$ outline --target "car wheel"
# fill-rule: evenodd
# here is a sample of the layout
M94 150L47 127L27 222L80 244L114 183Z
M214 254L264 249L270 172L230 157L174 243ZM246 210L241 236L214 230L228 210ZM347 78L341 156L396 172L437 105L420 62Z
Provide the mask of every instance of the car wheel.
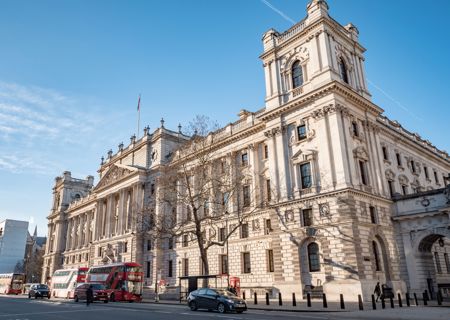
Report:
M28 298L31 299L31 294L28 294Z
M109 301L114 302L115 302L115 296L113 292L110 296Z
M77 295L74 296L74 301L77 302L79 302L79 299Z
M218 312L220 313L224 313L226 312L225 305L223 303L219 303L217 307Z
M243 310L242 310L235 311L239 314L243 313Z
M190 310L192 311L196 311L198 308L197 303L195 301L191 301L189 304Z
M34 297L36 300L38 298L37 294L35 294Z

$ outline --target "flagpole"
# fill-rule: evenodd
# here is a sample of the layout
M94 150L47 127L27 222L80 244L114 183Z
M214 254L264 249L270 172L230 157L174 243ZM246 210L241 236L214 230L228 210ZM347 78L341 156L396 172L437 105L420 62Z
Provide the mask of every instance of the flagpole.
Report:
M139 94L137 110L138 111L137 128L137 132L136 136L138 140L139 139L140 125L140 105L141 95Z

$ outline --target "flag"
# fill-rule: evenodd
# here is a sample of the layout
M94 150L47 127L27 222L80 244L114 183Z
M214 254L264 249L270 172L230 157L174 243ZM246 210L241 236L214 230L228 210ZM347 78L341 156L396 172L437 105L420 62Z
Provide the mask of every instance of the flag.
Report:
M141 97L139 94L137 109L137 111L140 111L140 101Z

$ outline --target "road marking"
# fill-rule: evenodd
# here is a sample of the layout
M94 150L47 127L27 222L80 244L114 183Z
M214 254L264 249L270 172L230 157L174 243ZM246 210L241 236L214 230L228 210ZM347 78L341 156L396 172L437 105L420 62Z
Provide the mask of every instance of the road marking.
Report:
M6 317L25 316L35 315L46 314L65 313L85 312L89 312L93 311L89 308L90 309L79 310L81 309L76 310L60 311L52 311L44 312L28 313L14 314L10 314L0 315L0 317ZM101 310L111 310L113 309L105 308L95 308L96 311Z
M159 311L155 311L153 312L159 313L168 314L172 314L173 312Z

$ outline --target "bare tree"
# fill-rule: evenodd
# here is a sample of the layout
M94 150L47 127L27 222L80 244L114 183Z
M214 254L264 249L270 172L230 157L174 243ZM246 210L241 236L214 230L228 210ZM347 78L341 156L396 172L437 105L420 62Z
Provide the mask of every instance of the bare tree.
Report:
M246 222L248 218L262 203L257 203L253 195L257 190L252 190L251 183L253 175L247 158L235 153L224 154L217 144L214 131L218 128L217 124L211 121L206 117L198 116L189 124L189 132L192 138L173 153L171 161L162 170L158 182L159 188L158 197L161 208L160 213L156 220L156 227L160 235L181 238L181 242L193 242L197 244L203 267L203 274L208 275L210 271L207 254L209 249L214 246L224 246L232 235Z

